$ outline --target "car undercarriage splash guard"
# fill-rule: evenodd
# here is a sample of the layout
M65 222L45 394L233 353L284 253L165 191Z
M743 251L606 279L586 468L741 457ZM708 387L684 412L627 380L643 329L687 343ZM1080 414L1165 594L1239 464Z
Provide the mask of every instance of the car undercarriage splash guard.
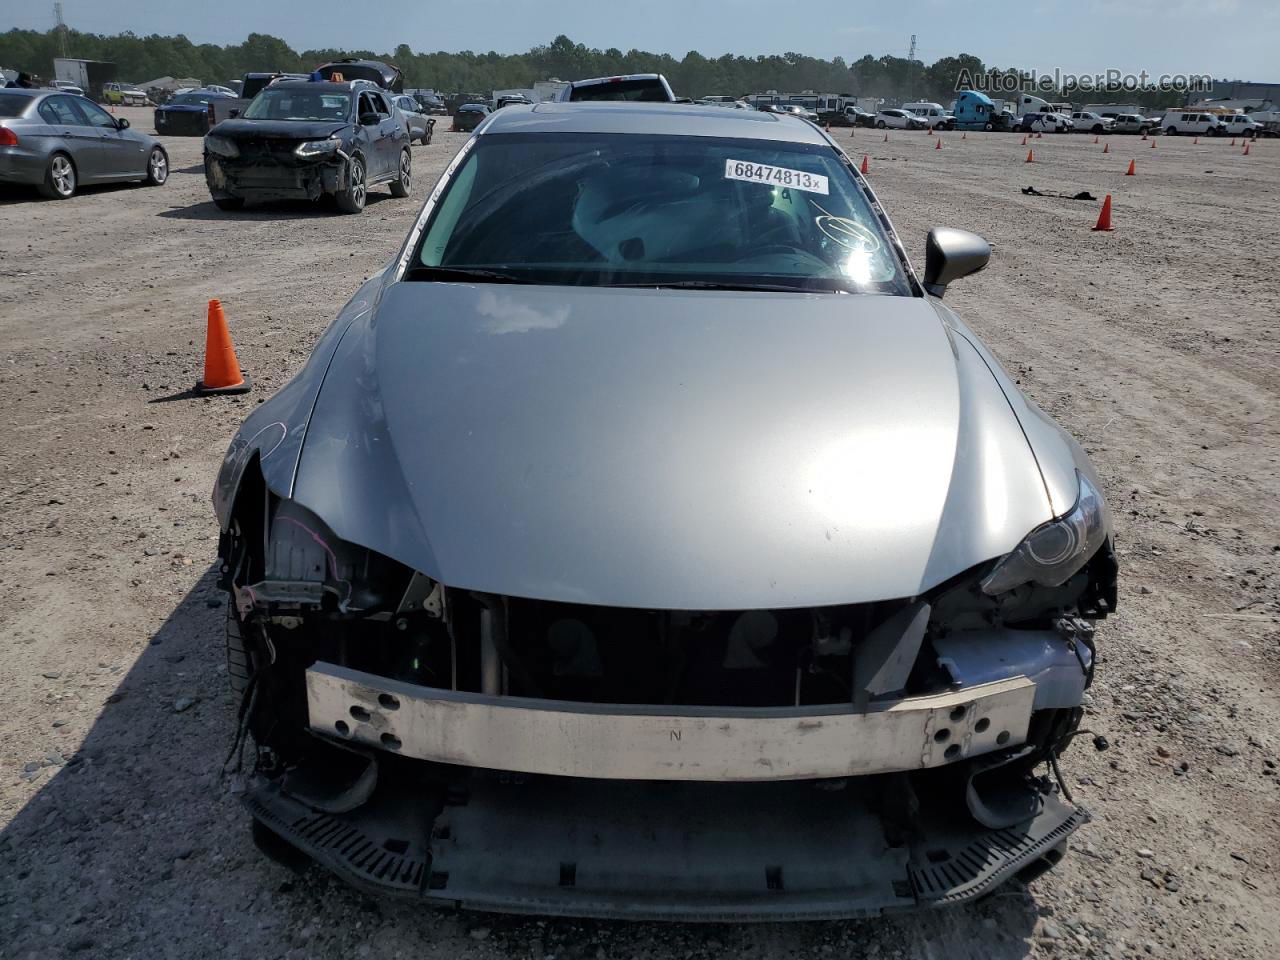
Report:
M1015 873L1056 858L1069 835L1089 816L1050 793L1037 816L1008 829L985 830L953 810L931 810L927 798L907 835L886 829L895 786L884 777L822 782L723 784L584 780L475 773L448 788L383 789L362 809L339 815L316 812L267 781L257 781L244 799L251 813L270 828L357 887L373 893L473 909L581 917L715 921L851 918L960 902L981 896Z

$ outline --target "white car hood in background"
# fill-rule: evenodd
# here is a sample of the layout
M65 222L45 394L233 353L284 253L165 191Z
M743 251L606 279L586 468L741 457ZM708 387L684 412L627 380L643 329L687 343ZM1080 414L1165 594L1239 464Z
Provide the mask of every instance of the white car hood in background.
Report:
M920 298L401 282L390 285L377 309L356 319L338 346L307 429L293 495L344 539L377 550L453 587L540 599L642 608L710 610L828 605L912 596L979 562L1000 556L1051 514L1039 469L1006 399L977 352L945 326L931 303Z

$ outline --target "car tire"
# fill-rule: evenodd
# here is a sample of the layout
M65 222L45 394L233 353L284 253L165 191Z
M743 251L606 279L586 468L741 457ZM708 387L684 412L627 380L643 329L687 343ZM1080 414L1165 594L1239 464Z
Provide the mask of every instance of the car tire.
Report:
M245 202L243 198L235 197L214 197L213 201L216 207L221 211L232 212L243 209Z
M50 157L47 163L44 181L38 187L40 194L50 199L68 199L75 194L78 184L75 166L71 157L67 153L57 152Z
M876 124L877 128L882 129L886 129L886 122L883 120L879 120Z
M168 158L164 150L159 147L154 147L148 156L147 171L144 181L147 186L160 186L167 182L169 171Z
M357 155L352 157L348 165L347 178L348 184L346 189L338 192L335 197L336 203L339 211L349 214L360 214L364 208L367 197L367 188L365 164L361 156Z
M994 124L990 122L986 122L983 127L984 131L988 132L992 132L994 129Z
M1176 127L1171 125L1166 130L1167 135L1171 137L1176 136L1178 132Z
M1096 135L1099 135L1105 132L1103 126L1099 124L1095 124L1090 131Z
M401 152L399 163L399 172L397 177L390 182L390 191L392 196L396 198L405 198L410 195L411 187L411 152L406 149Z

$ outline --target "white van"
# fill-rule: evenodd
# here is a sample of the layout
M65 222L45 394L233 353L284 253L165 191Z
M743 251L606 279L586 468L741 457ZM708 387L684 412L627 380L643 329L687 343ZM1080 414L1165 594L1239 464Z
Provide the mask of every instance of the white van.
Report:
M1167 110L1161 122L1161 126L1168 135L1204 135L1219 136L1226 133L1226 126L1218 115L1182 109L1184 110Z
M1234 137L1256 137L1263 131L1263 125L1247 114L1232 114L1221 117L1225 124L1227 134Z
M932 129L952 129L956 119L944 109L941 104L934 102L914 102L903 104L901 108L918 116Z

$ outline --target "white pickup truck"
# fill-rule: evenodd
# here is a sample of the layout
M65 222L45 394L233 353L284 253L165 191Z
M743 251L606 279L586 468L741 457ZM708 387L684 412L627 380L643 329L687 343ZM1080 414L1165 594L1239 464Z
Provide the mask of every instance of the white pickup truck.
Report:
M1078 111L1072 113L1071 117L1074 123L1074 132L1098 134L1114 132L1115 120L1091 111Z

